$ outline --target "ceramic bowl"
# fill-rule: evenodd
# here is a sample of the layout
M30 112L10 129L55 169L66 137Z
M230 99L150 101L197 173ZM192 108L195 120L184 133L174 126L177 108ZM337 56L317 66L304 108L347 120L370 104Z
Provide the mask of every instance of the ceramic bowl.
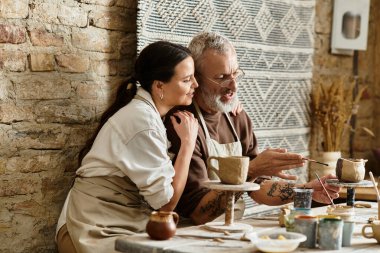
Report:
M251 236L251 240L258 249L263 252L280 253L291 252L295 250L299 245L299 244L307 239L305 235L299 233L291 232L262 232L255 235L256 236Z
M327 208L327 212L329 215L333 215L340 216L343 220L347 221L351 221L354 219L355 215L355 211L354 207L350 206L342 205L335 205L335 208L331 206L328 206Z

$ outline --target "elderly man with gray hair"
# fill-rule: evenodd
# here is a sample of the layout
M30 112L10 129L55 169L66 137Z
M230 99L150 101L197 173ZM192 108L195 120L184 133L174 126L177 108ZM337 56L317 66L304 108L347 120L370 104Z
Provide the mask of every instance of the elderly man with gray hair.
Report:
M237 95L238 83L244 76L244 72L239 66L235 49L229 40L222 35L212 32L203 32L194 37L188 46L195 61L195 75L199 85L191 105L184 108L197 116L200 125L196 144L192 157L186 186L176 210L181 216L191 218L195 224L202 224L215 219L225 211L226 203L225 192L207 189L201 182L211 179L217 179L217 175L207 169L207 159L211 156L248 156L250 161L247 181L260 183L260 190L247 193L253 200L259 203L270 205L279 205L291 202L294 194L293 188L297 186L314 188L313 200L323 203L329 203L329 199L319 182L316 180L300 185L284 180L276 181L272 180L267 176L276 176L283 179L293 180L297 177L282 172L305 165L302 155L288 152L282 148L271 148L259 153L257 141L253 131L252 121L243 109L239 114L230 112L239 106L239 100ZM169 151L174 154L174 162L180 146L180 141L173 128L171 121L166 119L167 135L171 144ZM325 184L326 179L335 178L332 174L321 178L332 198L337 198L339 188ZM236 193L237 197L241 197L241 193Z

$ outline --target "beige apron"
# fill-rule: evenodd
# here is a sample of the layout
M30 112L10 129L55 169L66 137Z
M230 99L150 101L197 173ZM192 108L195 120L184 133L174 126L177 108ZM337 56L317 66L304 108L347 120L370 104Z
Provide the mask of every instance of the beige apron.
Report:
M215 140L211 139L207 126L200 109L198 105L194 101L194 105L203 129L205 133L206 141L207 148L209 156L242 156L242 146L234 127L228 114L226 112L225 115L231 127L234 136L236 141L231 143L221 144ZM245 206L244 202L241 197L235 204L235 219L239 219L243 217ZM212 170L208 168L207 170L208 176L210 180L220 180L216 173ZM224 214L214 220L224 221Z
M115 242L118 237L127 235L131 235L137 232L144 232L147 223L151 213L152 209L139 193L137 186L127 177L95 177L89 178L77 177L74 185L71 190L67 212L67 228L74 245L78 253L105 253L114 252ZM153 106L147 101L141 97L136 95L135 98L142 100Z
M137 232L143 232L152 210L139 193L137 187L126 177L99 177L85 178L77 177L71 192L67 212L67 227L71 238L78 253L87 252L114 252L115 240L122 235L131 235Z

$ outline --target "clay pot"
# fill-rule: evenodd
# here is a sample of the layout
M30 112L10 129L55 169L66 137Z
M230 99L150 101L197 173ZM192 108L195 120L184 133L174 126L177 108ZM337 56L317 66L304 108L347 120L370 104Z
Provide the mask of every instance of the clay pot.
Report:
M336 169L336 174L339 180L343 182L349 182L356 183L361 181L364 180L365 174L365 166L364 166L367 161L368 160L358 159L349 159L339 158L337 162Z
M174 212L164 211L153 211L148 222L146 227L146 231L151 238L157 240L166 240L170 238L175 234L176 230L176 226L179 220L179 218L178 214Z
M220 179L221 183L228 184L237 185L242 184L246 181L249 167L249 157L245 156L230 156L224 157L210 156L207 160L208 169L213 170L217 174ZM217 161L218 167L213 166L213 161Z

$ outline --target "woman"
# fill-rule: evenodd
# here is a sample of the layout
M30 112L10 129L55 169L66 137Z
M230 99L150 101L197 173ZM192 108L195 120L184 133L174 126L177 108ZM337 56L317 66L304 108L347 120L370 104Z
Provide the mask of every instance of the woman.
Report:
M167 151L168 143L162 119L169 110L177 105L191 105L194 90L199 86L194 77L194 62L187 48L169 42L159 41L152 44L143 49L136 62L135 69L135 77L118 89L116 100L112 106L103 114L99 129L91 142L89 151L85 155L77 172L77 177L65 203L57 228L58 232L57 241L59 252L114 252L115 239L122 234L131 234L144 231L151 211L158 210L173 211L183 191L186 181L191 157L197 137L198 123L192 114L186 111L178 112L171 119L181 140L181 146L177 160L173 166ZM137 87L137 82L142 87Z

